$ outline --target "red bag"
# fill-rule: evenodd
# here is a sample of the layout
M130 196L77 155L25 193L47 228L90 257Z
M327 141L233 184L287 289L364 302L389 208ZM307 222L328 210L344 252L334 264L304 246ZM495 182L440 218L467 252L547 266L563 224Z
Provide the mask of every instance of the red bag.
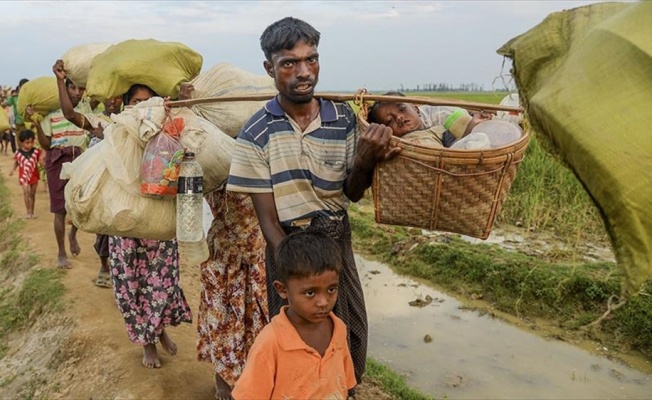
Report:
M183 118L176 118L173 120L168 120L161 131L147 143L141 163L140 173L141 181L141 194L156 198L175 197L177 192L177 182L180 164L183 157L184 150L178 140L179 136L185 125Z

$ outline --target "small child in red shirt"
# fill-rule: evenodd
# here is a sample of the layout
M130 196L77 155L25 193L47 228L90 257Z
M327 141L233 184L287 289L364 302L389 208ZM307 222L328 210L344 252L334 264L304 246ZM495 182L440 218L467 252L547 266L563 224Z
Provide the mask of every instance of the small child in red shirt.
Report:
M324 233L299 231L284 238L276 250L275 257L279 279L273 283L280 296L288 302L256 338L247 358L244 370L233 390L232 397L236 400L249 399L347 399L348 390L356 386L352 359L347 341L347 327L332 311L338 296L339 275L342 269L339 246Z
M35 196L40 175L39 176L38 164L42 164L42 151L34 147L35 141L35 135L33 131L29 130L24 130L19 133L19 138L21 145L14 155L15 160L13 170L8 174L12 176L18 168L19 172L19 183L23 189L24 199L27 214L25 218L30 219L37 218L34 214Z

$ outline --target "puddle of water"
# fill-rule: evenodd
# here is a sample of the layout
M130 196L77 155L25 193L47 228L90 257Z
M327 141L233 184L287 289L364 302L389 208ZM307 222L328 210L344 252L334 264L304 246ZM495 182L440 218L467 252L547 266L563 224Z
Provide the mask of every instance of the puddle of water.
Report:
M521 230L512 230L494 229L487 239L483 240L464 235L460 235L461 239L472 244L476 244L480 243L497 245L509 251L518 251L526 254L535 255L543 254L554 250L565 251L571 251L579 256L582 260L590 262L603 261L615 262L615 255L610 247L593 243L583 242L573 249L552 234L547 232L527 233ZM421 233L425 236L431 236L452 235L449 233L431 231L423 229Z
M369 355L406 377L409 385L437 398L464 399L604 399L648 399L652 397L652 376L613 361L593 355L577 347L559 341L547 340L522 330L505 322L477 312L459 309L463 305L454 298L394 273L385 265L355 256L364 290L369 321ZM421 308L409 306L409 301L430 296L433 302ZM433 340L427 343L426 334Z

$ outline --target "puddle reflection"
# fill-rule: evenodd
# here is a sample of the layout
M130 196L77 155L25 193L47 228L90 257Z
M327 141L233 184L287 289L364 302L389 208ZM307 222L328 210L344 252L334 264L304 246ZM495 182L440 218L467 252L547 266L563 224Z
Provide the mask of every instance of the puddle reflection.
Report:
M369 322L369 355L406 377L411 386L438 398L463 399L601 399L605 398L648 399L652 397L652 376L613 361L596 356L566 343L544 339L524 331L505 322L477 312L460 309L461 303L452 297L394 273L385 265L356 256L356 261L365 293ZM430 296L433 301L421 308L410 306L409 301Z

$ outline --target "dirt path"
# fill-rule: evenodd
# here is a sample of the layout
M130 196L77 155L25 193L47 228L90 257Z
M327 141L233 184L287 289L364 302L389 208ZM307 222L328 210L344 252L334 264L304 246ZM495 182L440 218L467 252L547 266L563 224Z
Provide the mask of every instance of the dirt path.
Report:
M146 369L141 365L142 348L133 344L128 340L123 320L116 306L111 289L105 289L94 286L93 281L99 269L99 259L93 247L95 235L80 231L78 237L82 252L76 257L69 256L73 267L65 273L64 283L67 289L66 306L68 310L60 320L73 328L47 326L40 332L38 340L24 340L19 351L30 352L29 346L47 346L47 352L32 349L32 354L46 358L52 354L51 360L43 360L43 364L51 370L51 377L41 377L41 385L36 391L37 396L53 399L65 398L176 399L213 399L212 367L209 363L197 362L195 349L196 323L170 328L168 332L178 345L178 354L173 357L158 349L162 364L161 369ZM36 219L24 221L23 236L42 258L40 267L55 268L57 249L53 229L53 216L49 211L48 195L40 184L37 194L35 209ZM12 165L12 157L0 155L0 172L5 179L15 214L21 216L25 214L22 192L15 177L7 177ZM181 270L181 284L196 321L200 286L199 268ZM376 388L365 386L359 392L359 399L389 398ZM54 331L61 334L49 340L47 333Z
M196 361L195 340L197 327L193 324L185 324L168 330L180 349L174 358L159 350L163 368L150 370L141 366L142 348L133 344L128 340L122 317L116 306L111 289L105 289L94 286L93 282L99 267L99 258L93 248L95 235L80 231L78 237L82 251L77 257L70 257L73 268L67 271L64 283L67 289L66 303L71 315L74 325L69 337L61 344L60 352L57 358L62 362L57 373L43 394L50 398L146 398L213 398L212 371L210 364ZM56 266L57 249L53 229L53 217L49 210L48 195L40 184L37 194L35 213L39 218L25 221L23 236L40 254L42 267L52 268ZM0 156L0 167L10 194L14 212L20 216L24 215L22 192L15 177L7 177L12 164L9 156ZM199 274L197 269L181 271L181 284L193 311L197 311L199 294Z

